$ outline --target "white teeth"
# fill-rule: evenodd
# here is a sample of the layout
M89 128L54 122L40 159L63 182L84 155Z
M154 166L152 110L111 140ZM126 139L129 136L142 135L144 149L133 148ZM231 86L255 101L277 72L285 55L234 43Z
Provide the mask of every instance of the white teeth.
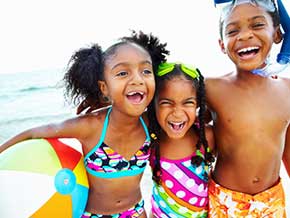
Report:
M132 91L134 92L129 92L127 95L131 96L137 94L139 94L143 96L144 94L144 92Z
M259 49L259 47L249 47L241 49L237 52L241 53L239 52L246 52L251 51L257 49Z
M181 125L185 122L169 122L173 125Z

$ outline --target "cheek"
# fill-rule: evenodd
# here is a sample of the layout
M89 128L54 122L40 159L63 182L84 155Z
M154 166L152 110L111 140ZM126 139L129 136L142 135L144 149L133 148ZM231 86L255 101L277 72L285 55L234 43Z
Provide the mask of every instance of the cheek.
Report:
M189 118L191 121L192 122L194 122L196 120L197 116L197 112L196 108L192 108L194 109L188 111L187 113Z
M166 114L165 111L159 108L156 108L156 116L158 123L162 126L164 123L166 118Z
M147 83L148 89L150 89L150 90L153 94L155 91L156 83L155 85L155 81L153 78L151 81L150 79Z

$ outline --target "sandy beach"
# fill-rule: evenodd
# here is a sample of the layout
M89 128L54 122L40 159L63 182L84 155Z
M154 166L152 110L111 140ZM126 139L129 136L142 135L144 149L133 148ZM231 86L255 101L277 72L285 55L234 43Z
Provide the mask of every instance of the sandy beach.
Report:
M146 167L145 173L142 180L141 185L143 196L145 200L145 206L146 210L148 213L149 215L150 207L150 200L152 187L151 172L149 166ZM281 170L281 174L282 182L284 187L286 198L286 207L287 217L289 217L290 218L290 180L284 167L284 165L283 164Z

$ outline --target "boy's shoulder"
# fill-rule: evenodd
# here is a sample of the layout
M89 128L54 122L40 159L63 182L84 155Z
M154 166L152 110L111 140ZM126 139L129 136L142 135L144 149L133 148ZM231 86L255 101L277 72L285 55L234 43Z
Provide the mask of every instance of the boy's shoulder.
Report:
M217 76L211 76L205 77L205 82L208 83L214 83L225 82L229 81L235 76L234 72L231 72L229 73Z
M228 86L228 85L232 83L233 79L235 76L233 72L219 76L215 76L207 77L205 78L205 82L206 90L212 90L219 89L226 85Z

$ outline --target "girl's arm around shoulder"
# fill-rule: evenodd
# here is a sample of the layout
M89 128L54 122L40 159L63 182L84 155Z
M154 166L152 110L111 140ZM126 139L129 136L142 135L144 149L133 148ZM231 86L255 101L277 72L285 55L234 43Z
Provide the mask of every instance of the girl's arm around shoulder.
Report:
M216 151L215 144L215 139L213 131L213 129L212 125L208 125L210 124L206 125L205 132L206 137L208 144L208 145L210 149L213 154L214 156L215 154L215 149Z
M99 126L100 122L102 116L97 113L88 114L69 119L59 123L54 123L40 126L26 130L13 137L0 146L0 153L8 148L13 145L21 141L29 139L42 138L55 138L53 137L60 138L75 138L80 140L89 137L95 127Z

